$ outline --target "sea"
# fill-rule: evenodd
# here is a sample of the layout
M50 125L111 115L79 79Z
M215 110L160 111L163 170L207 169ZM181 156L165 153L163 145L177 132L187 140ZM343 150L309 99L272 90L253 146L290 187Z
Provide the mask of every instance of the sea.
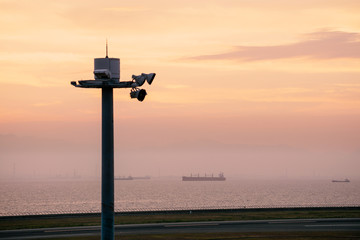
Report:
M216 209L249 208L305 207L321 207L360 206L360 181L352 181L348 183L334 183L329 180L247 180L239 179L214 182L183 182L180 178L160 179L156 178L148 180L141 180L115 181L115 211L119 212L140 211L173 210ZM73 179L61 180L0 181L0 216L34 215L47 214L83 213L97 213L101 211L101 182L96 180Z

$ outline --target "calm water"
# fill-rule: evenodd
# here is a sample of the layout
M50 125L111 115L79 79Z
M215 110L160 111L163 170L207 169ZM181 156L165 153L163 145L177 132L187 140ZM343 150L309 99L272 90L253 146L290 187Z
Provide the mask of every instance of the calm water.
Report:
M115 181L115 207L116 211L183 209L216 208L270 207L311 206L360 206L360 181L353 181L349 183L333 183L329 181L272 181L228 180L224 182L183 182L179 180L134 180L132 181ZM87 212L100 212L101 190L101 183L96 181L62 180L63 181L33 182L0 182L0 215L14 215L56 213Z

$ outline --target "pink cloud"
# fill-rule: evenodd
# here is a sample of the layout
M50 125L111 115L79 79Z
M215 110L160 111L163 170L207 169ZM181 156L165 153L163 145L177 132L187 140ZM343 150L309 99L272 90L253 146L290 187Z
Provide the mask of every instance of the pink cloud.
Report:
M325 31L321 32L317 32L306 35L307 40L291 44L270 46L237 46L231 51L225 53L210 55L203 55L187 58L194 60L228 60L251 61L269 60L290 58L307 57L305 58L324 59L349 58L360 58L360 34L340 31Z

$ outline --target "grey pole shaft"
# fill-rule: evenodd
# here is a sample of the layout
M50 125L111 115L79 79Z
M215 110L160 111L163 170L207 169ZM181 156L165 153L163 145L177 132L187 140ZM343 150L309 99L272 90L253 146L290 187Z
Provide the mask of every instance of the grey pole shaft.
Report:
M101 226L101 240L114 240L114 137L113 114L113 88L109 87L103 87L102 90L102 188L102 192L101 199L102 203Z

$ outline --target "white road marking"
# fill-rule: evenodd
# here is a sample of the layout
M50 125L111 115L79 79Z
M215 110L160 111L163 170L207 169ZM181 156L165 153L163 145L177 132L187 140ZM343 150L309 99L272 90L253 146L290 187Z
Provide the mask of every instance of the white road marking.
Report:
M276 220L267 222L269 224L276 224L291 223L314 223L318 221L312 220Z
M199 223L197 224L168 224L163 226L166 227L188 227L197 226L195 227L200 226L216 226L220 224L214 223Z
M84 231L95 230L99 230L96 228L92 228L88 227L90 228L84 228L68 229L61 229L47 230L43 231L46 232L66 232L77 231L82 230L80 231L86 230Z
M351 226L349 227L355 226L359 226L360 228L360 224L326 224L322 225L305 225L305 227L346 227Z

